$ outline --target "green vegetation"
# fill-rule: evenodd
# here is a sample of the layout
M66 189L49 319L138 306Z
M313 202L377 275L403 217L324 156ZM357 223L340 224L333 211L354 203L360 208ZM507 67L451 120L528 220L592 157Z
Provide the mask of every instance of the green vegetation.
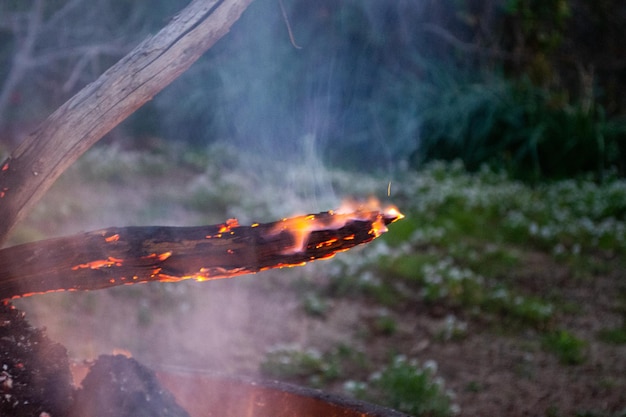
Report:
M279 346L267 352L259 370L265 375L323 388L347 386L349 394L418 415L449 415L455 408L442 383L430 367L402 358L383 365L383 359L409 353L417 342L411 340L409 348L401 342L413 338L404 321L407 315L424 315L432 320L427 343L432 345L461 344L481 333L513 338L520 349L530 354L553 354L563 367L584 363L593 351L588 346L601 341L608 349L624 343L624 330L618 324L624 307L619 282L626 259L626 181L608 177L601 183L584 178L531 185L510 179L508 175L485 168L470 174L460 162L427 164L420 173L404 172L402 180L394 183L392 199L407 217L391 226L389 232L366 247L341 254L331 261L315 263L313 268L292 269L292 288L303 314L321 323L332 319L336 306L347 300L365 307L347 342L323 351L306 346ZM245 153L234 155L216 171L211 165L201 170L195 162L185 165L164 163L182 157L177 151L144 155L120 153L117 148L96 148L67 172L30 218L27 228L18 228L16 236L23 238L35 232L61 233L50 228L49 218L62 225L65 220L105 214L112 199L93 202L73 194L82 184L92 188L119 181L114 169L140 183L160 184L156 191L162 218L169 218L172 210L184 210L186 218L217 222L232 216L247 224L246 217L273 219L283 215L285 209L247 190L260 188L281 196L281 203L298 200L302 188L273 190L273 179L297 172L277 163L257 179L238 174L239 164L252 165ZM584 315L579 300L579 287L588 291L599 277L617 276L618 288L610 307L614 325L594 334L580 337L568 318ZM140 296L154 301L138 307L134 322L141 327L151 326L157 319L152 306L159 304L159 311L188 297L187 291L177 295L168 291L187 288L183 285L111 289L114 297ZM339 193L365 194L387 183L378 178L330 169L325 175ZM126 215L144 222L153 218L144 205L125 204ZM530 360L514 370L523 378L537 375ZM226 151L219 144L198 156L199 160ZM480 379L464 388L471 392L488 389ZM374 352L369 350L369 345L382 340L390 342ZM184 178L185 187L163 185L176 178ZM420 356L420 363L427 364L428 356ZM163 172L151 168L158 162ZM259 280L265 285L272 286L271 281Z
M335 306L345 299L368 306L361 325L354 328L353 341L325 351L304 347L279 346L267 353L260 369L266 375L324 388L354 381L349 392L367 399L414 413L405 388L416 395L433 395L434 408L451 409L438 395L445 392L430 382L434 376L411 361L396 361L381 368L380 356L389 357L405 352L395 342L408 337L402 319L408 314L424 314L439 318L430 330L430 344L460 344L480 331L514 338L524 334L524 350L555 355L563 366L585 363L593 338L610 346L624 344L624 329L610 326L598 333L579 338L562 318L585 314L566 287L591 286L598 277L620 274L626 261L626 182L618 178L607 178L601 183L584 178L531 185L510 179L508 175L485 168L470 174L461 163L430 163L419 173L404 172L402 181L394 183L392 199L407 217L391 226L389 232L362 250L349 251L328 262L315 263L313 268L293 269L293 287L303 313L321 322L331 319ZM131 176L134 181L160 184L158 206L164 208L163 217L183 206L187 217L194 215L202 222L212 219L217 222L229 217L262 216L271 219L283 215L284 208L260 199L258 194L246 190L270 186L262 181L294 172L276 163L263 178L248 178L237 174L238 164L250 164L245 153L234 155L216 171L211 165L202 170L195 163L188 165L166 164L169 159L183 158L176 151L144 155L120 153L117 148L96 148L67 172L31 217L28 228L17 229L16 237L47 231L49 218L61 224L70 217L105 214L109 199L93 205L90 200L65 197L64 188L75 190L83 183L89 187L118 182L117 175ZM331 169L325 178L333 183L337 192L364 194L386 183L379 179ZM387 350L374 355L363 347L375 340L391 340ZM136 315L138 326L150 326L154 318L148 308L138 308ZM280 189L281 202L295 201L301 189ZM616 299L611 306L617 321L624 309L618 286ZM192 178L185 187L161 188L176 177ZM197 157L204 159L217 153L228 154L219 144ZM523 376L534 372L529 363L520 371ZM124 205L128 215L134 218L133 205ZM479 390L483 382L478 380L468 390ZM144 206L137 206L138 212L150 218ZM147 296L140 286L135 296ZM168 293L163 300L179 299ZM150 168L159 163L163 172ZM119 289L120 296L131 293ZM374 372L379 378L367 379Z
M563 330L559 330L545 335L543 341L544 347L557 355L561 363L568 365L577 365L583 363L585 360L585 354L584 349L586 345L585 341L578 338L567 331Z
M128 134L124 141L140 149L153 148L152 137L163 137L199 147L226 139L276 159L307 148L294 139L309 134L317 135L317 151L336 166L383 171L412 154L416 167L437 159L462 159L469 170L478 170L482 164L507 170L513 177L531 180L566 177L591 172L600 179L608 169L624 174L625 139L626 135L623 65L620 52L626 37L618 0L597 2L564 0L503 0L478 6L469 0L437 2L411 7L402 3L369 1L335 3L292 0L285 9L299 49L290 44L283 16L271 1L253 3L232 30L232 35L219 42L191 69L129 119L117 133ZM22 32L8 23L13 12L33 17L37 12L33 2L2 4L0 36L0 130L12 134L21 123L37 121L95 77L126 52L126 48L160 26L183 6L172 0L162 0L149 4L120 0L92 2L78 0L65 10L61 3L47 6L40 27L32 28L33 50L20 49ZM93 65L84 65L86 57L75 51L89 47L95 41L104 51L92 53ZM184 157L192 165L202 164L202 158ZM22 53L34 64L23 67ZM39 88L29 81L33 78L43 81ZM14 71L19 77L7 77Z
M397 323L389 312L401 312L418 304L446 314L441 326L432 333L438 343L452 343L464 340L477 323L496 333L537 335L530 338L526 348L535 351L542 349L556 356L562 365L577 365L586 361L588 343L558 324L564 315L581 314L579 306L574 307L554 279L555 268L566 270L579 283L589 282L598 276L621 267L626 255L626 182L615 177L600 184L587 179L567 180L530 186L485 168L476 173L468 173L459 162L429 164L416 176L407 176L396 197L407 218L391 226L391 230L365 251L348 253L320 268L330 279L305 302L310 315L327 308L324 297L362 299L373 306L383 306L388 313L374 320L373 328L377 337L397 334ZM407 394L405 387L417 398L429 389L414 386L412 382L396 382L406 378L419 385L427 378L402 361L385 369L379 382L349 382L350 391L365 398L420 415L431 415L421 409L414 409L400 398ZM622 343L623 329L608 329L597 334L599 338L610 343ZM541 281L526 281L529 267ZM317 363L316 380L328 380ZM340 380L347 376L342 371L331 375ZM371 333L361 333L361 337L374 337ZM307 375L305 363L298 366Z
M443 380L436 377L437 365L433 362L427 362L420 366L417 361L408 359L403 356L396 356L389 365L379 371L372 374L367 382L348 381L344 386L347 390L352 392L358 397L374 402L384 404L415 416L429 416L438 417L451 416L455 413L456 407L452 402L451 394L445 391Z
M490 74L486 79L466 80L450 74L450 80L435 79L428 89L422 113L422 140L416 154L416 163L421 164L425 161L462 159L468 169L476 172L484 163L495 169L505 170L517 178L534 181L547 178L567 178L587 172L594 173L597 178L602 178L608 168L618 166L624 155L620 150L621 143L626 135L626 123L608 120L602 108L585 108L583 104L557 104L559 99L552 94L527 82L515 82Z
M366 257L348 256L340 258L331 273L334 278L327 291L336 296L362 294L387 305L403 300L445 305L449 308L461 308L473 313L490 314L510 323L544 329L549 326L554 317L556 307L548 292L531 292L515 285L517 272L534 253L544 253L547 260L575 269L578 277L591 276L599 272L593 264L582 260L599 251L622 256L626 253L626 225L624 215L626 204L625 183L617 179L600 184L585 180L569 180L532 187L512 181L505 176L484 170L477 174L468 174L458 165L433 164L408 182L416 197L400 195L406 202L402 208L407 214L407 220L399 222ZM550 288L549 281L542 285Z
M621 327L619 328L611 328L603 329L598 333L598 337L604 342L613 344L620 345L626 344L626 327Z
M376 333L385 336L390 336L396 333L397 329L397 322L391 317L389 315L386 311L382 311L376 318L374 322L374 329Z
M325 299L314 293L310 293L305 296L303 303L303 307L307 314L318 317L323 318L326 314L330 307L329 303Z
M407 216L378 241L314 267L292 287L307 319L329 320L338 301L356 301L368 309L363 326L353 330L354 346L341 345L326 351L282 346L268 352L261 367L263 374L323 387L345 383L352 394L418 415L449 415L455 409L429 361L422 364L401 357L401 342L414 336L404 326L403 317L422 314L437 322L427 329L435 346L461 344L479 332L514 338L526 353L555 355L563 366L584 363L599 340L605 350L626 343L623 272L626 268L626 107L621 51L626 38L619 1L509 0L477 6L469 1L426 2L415 9L402 2L346 2L295 0L284 3L299 50L290 45L283 18L274 2L255 1L230 33L195 65L116 131L111 145L92 148L61 179L12 236L12 244L64 233L68 224L90 224L89 219L105 219L105 225L164 223L187 224L217 223L234 216L242 222L273 220L314 206L330 210L338 195L385 195L387 181L394 179L390 199ZM86 1L71 2L69 9L51 3L40 18L47 31L28 34L36 42L27 59L17 60L22 30L5 22L0 32L0 160L8 155L21 123L34 123L103 71L127 49L115 47L110 56L84 57L70 51L84 49L81 42L130 46L143 36L135 30L154 31L182 7L171 0L159 0L156 7L126 0L111 0L92 5ZM573 322L585 313L580 294L610 300L604 312L614 319L596 334L579 336ZM153 324L153 307L173 297L152 295L153 303L138 307L136 321L142 328ZM26 20L37 12L30 2L0 5L1 17L19 11ZM392 340L386 351L367 352L361 348L376 339ZM7 75L23 62L34 62L14 81ZM489 389L478 379L465 386L469 393ZM532 364L523 363L517 370L521 377L533 376ZM87 27L90 36L63 43ZM623 294L615 303L613 289ZM596 284L603 277L612 286ZM546 414L560 414L556 406ZM84 192L79 186L98 187Z
M277 346L267 352L266 356L260 367L261 372L267 376L286 379L305 381L309 385L320 387L337 380L346 377L357 370L366 369L366 359L362 353L344 345L340 345L327 352L321 352L316 349L311 348L303 350L293 346Z
M395 356L388 365L372 373L366 382L347 379L343 385L345 391L359 398L385 405L416 416L452 416L457 408L453 403L451 393L445 390L443 379L436 376L437 366L433 361L426 362L421 366L414 360L409 360L403 356ZM326 353L321 353L314 349L301 350L294 347L280 346L268 352L264 361L261 365L261 370L265 375L278 378L297 379L305 379L309 385L322 386L338 379L344 379L355 372L355 368L362 372L372 366L364 362L363 354L344 346L340 346Z

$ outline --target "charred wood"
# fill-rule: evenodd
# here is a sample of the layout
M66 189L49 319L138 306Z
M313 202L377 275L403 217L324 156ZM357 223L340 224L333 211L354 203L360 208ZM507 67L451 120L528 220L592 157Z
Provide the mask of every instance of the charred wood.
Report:
M345 216L329 212L291 218L269 223L240 226L233 221L224 224L196 227L134 227L110 228L64 237L24 244L0 250L0 300L53 291L100 289L120 285L152 281L174 282L187 279L206 280L231 277L270 269L302 265L307 262L332 257L337 253L372 240L386 230L386 226L402 216L396 212L368 211Z

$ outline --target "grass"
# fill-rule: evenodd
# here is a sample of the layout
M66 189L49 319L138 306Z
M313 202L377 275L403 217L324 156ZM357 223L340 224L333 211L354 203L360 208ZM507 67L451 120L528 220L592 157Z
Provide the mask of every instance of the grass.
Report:
M306 313L311 316L322 318L324 318L330 308L330 306L327 300L314 293L308 293L304 298L303 303L303 307Z
M284 379L303 381L312 386L321 387L355 372L367 368L367 361L363 353L345 345L339 345L325 353L313 348L302 349L298 347L279 345L269 350L260 366L261 372L266 376Z
M617 345L622 345L626 344L626 327L622 327L614 328L607 328L603 329L598 332L598 338L604 342Z
M458 341L463 339L468 336L468 326L467 322L460 320L454 315L450 314L451 315L446 316L445 320L443 324L438 330L436 334L436 340L443 342L454 341Z
M538 333L539 344L566 366L579 365L587 360L587 342L558 327L559 316L568 314L566 302L558 298L559 290L542 291L524 286L524 281L516 278L534 254L541 253L545 260L570 269L575 280L585 279L607 273L612 267L604 262L598 264L597 254L621 258L626 252L625 233L626 183L617 179L600 184L583 179L561 181L532 187L509 179L505 176L485 170L470 175L457 165L434 164L411 179L413 194L399 192L400 205L408 218L391 226L391 232L369 248L366 255L350 254L336 260L328 272L331 277L325 294L330 297L363 297L388 308L401 310L414 303L443 305L448 310L459 314L449 314L434 335L436 341L447 343L462 340L468 336L468 323L478 318L481 323L490 323L494 332L504 328L510 335L531 328ZM419 408L430 402L420 397L428 392L425 374L416 367L400 362L388 366L373 379L365 382L348 381L351 392L363 398L390 406L415 415L447 415ZM602 330L597 336L608 343L624 343L623 328ZM396 322L386 324L381 318L381 328L389 327L389 335L395 332ZM417 405L406 398L419 398Z
M377 316L374 325L374 330L379 334L383 336L390 336L396 333L397 329L397 322L391 317L387 313L383 312Z
M403 356L395 356L388 365L371 373L367 381L357 381L345 378L356 373L362 373L371 367L362 354L344 345L342 345L323 353L315 349L301 349L291 346L278 346L268 352L260 369L266 376L294 380L305 380L309 385L322 386L336 380L344 379L344 389L350 394L362 399L385 405L416 416L452 416L457 408L452 401L452 394L445 389L443 380L436 375L437 365L433 362L427 362L420 366L416 360L409 360Z
M441 417L450 416L455 413L456 407L452 401L450 393L446 392L443 381L436 376L437 366L435 362L427 362L420 366L416 360L410 360L403 356L397 356L392 359L391 363L379 371L373 373L366 382L348 381L344 387L358 397L372 402L381 403L415 416L426 416Z
M510 180L505 176L486 170L474 175L465 173L460 165L433 164L407 182L407 188L416 191L411 195L399 192L400 204L408 218L392 226L392 232L382 238L383 243L394 250L379 247L380 255L369 253L369 267L354 268L359 259L350 258L351 268L362 274L364 270L375 271L371 281L384 283L377 287L385 292L390 280L420 287L420 301L444 303L465 308L475 307L516 318L528 324L542 326L551 319L553 308L549 300L543 299L541 294L526 294L526 290L518 291L510 281L527 256L535 252L550 254L553 259L575 270L576 276L594 276L605 272L589 255L602 251L622 257L626 252L626 184L620 180L599 184L584 180L568 180L533 187ZM345 268L337 272L343 275L351 273Z
M325 298L364 298L370 303L401 312L415 305L443 307L448 314L432 335L440 343L452 343L466 339L475 320L497 333L503 330L510 335L532 332L538 336L531 343L556 356L563 366L579 365L586 362L588 342L559 327L560 316L572 314L559 288L546 283L538 288L527 286L522 273L540 253L547 266L535 273L549 274L556 265L570 270L572 278L582 283L611 270L615 265L599 261L604 256L622 259L626 253L626 182L616 179L599 184L585 179L561 181L533 186L510 180L507 176L486 170L470 175L458 164L435 164L409 179L396 197L407 218L391 226L391 231L363 252L349 253L336 260L324 270L330 278L324 290L307 302L309 314L316 315ZM361 398L391 406L414 415L450 415L451 402L442 388L432 384L432 376L415 362L402 359L391 363L366 381L346 380L349 391ZM381 316L374 324L378 337L397 333L397 323L388 316ZM624 330L619 328L601 330L597 338L608 343L624 344ZM331 374L339 380L348 377L343 372ZM319 365L315 374L328 375Z
M590 286L596 277L611 273L617 274L626 261L626 181L612 177L600 184L584 178L546 183L530 186L484 168L470 175L460 163L432 163L418 173L402 172L402 181L393 184L391 199L407 217L391 226L389 232L363 250L349 251L327 263L316 263L313 274L293 269L295 290L305 314L322 322L330 318L336 299L358 300L372 311L366 337L362 328L355 330L354 343L322 351L308 347L278 346L267 352L260 368L265 375L325 388L345 384L353 395L416 415L449 415L456 409L441 380L425 357L422 364L400 357L382 365L380 360L403 352L393 343L404 336L402 316L436 312L440 323L431 330L432 344L461 343L478 331L532 338L528 342L556 356L564 367L585 363L591 342L578 337L561 322L563 317L580 314L575 300L569 300L553 276L555 268L565 270L573 282ZM294 211L303 188L277 190L263 178L249 178L234 171L243 155L232 155L218 167L211 167L212 152L179 156L183 168L164 163L163 155L127 155L115 150L98 149L76 165L59 184L73 188L79 183L118 182L127 176L151 182L178 175L189 176L186 187L159 192L158 207L163 207L162 217L181 205L187 215L195 214L199 218L215 223L237 216L242 224L279 218ZM68 217L99 216L96 205L85 207L79 198L66 198L61 205L53 197L31 215L35 226L18 229L16 235L25 240L44 237L48 221L61 224ZM385 191L388 180L330 170L326 175L337 193L363 195L379 188ZM626 339L623 327L609 327L592 336L605 343L622 346ZM371 354L362 345L383 337L392 341L388 351ZM272 166L279 178L295 178L294 173L278 163ZM153 320L148 310L137 310L138 325L147 326ZM261 194L280 196L280 204L260 199ZM478 379L466 389L479 392L485 386ZM172 294L150 295L160 302L174 298ZM534 285L528 277L540 277Z
M554 353L559 359L562 364L569 365L579 365L586 361L585 347L588 345L585 341L577 337L565 330L559 330L546 334L543 338L543 342L544 348Z

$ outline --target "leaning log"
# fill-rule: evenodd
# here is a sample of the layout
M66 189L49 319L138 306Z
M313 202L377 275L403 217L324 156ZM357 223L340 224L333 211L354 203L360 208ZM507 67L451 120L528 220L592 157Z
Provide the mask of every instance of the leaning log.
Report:
M5 240L10 230L35 204L67 167L102 137L184 72L207 50L226 33L253 0L194 0L155 35L145 40L92 83L88 85L54 112L40 127L23 141L0 166L0 247Z
M393 209L384 211L357 211L353 213L324 212L319 214L295 217L269 223L240 226L234 219L219 225L195 227L132 227L110 228L64 237L24 244L0 250L0 299L7 299L54 291L92 290L127 284L154 281L207 280L232 277L275 268L298 266L314 260L328 258L357 245L369 242L387 230L388 224L402 217L400 213Z

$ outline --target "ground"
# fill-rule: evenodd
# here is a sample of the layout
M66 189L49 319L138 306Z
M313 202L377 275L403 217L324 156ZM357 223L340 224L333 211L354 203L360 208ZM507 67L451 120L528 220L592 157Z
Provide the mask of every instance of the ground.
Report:
M530 249L519 254L515 269L507 271L506 282L523 293L558 301L559 308L549 320L538 325L521 325L500 314L483 314L477 309L440 302L425 302L409 297L397 302L381 302L374 293L333 290L333 262L350 263L352 254L339 254L336 259L308 266L208 282L156 283L114 288L95 292L45 294L14 301L34 326L45 328L49 338L66 346L72 361L79 362L96 358L100 354L125 352L155 370L200 372L273 377L279 374L266 367L269 352L285 348L315 352L338 369L333 373L318 369L282 375L285 379L346 395L345 382L351 380L367 380L370 374L388 364L393 355L403 355L422 364L436 362L436 375L453 394L454 409L462 416L568 416L621 416L626 415L626 344L602 341L597 334L604 329L622 327L624 280L622 258L602 250L588 256L598 271L583 276L545 251ZM203 198L212 199L193 188L213 175L185 166L174 175L164 175L158 166L143 162L139 167L157 172L131 172L126 180L115 168L86 178L84 164L68 174L47 196L29 219L14 233L14 242L106 227L139 224L199 224L224 221L232 213L225 207L222 213L204 213L197 209ZM586 343L580 351L584 358L569 361L545 347L548 329L564 329ZM355 250L356 256L367 257L376 252L376 242ZM460 334L444 335L452 320L464 324ZM236 177L224 189L241 184ZM221 204L233 204L223 194Z

